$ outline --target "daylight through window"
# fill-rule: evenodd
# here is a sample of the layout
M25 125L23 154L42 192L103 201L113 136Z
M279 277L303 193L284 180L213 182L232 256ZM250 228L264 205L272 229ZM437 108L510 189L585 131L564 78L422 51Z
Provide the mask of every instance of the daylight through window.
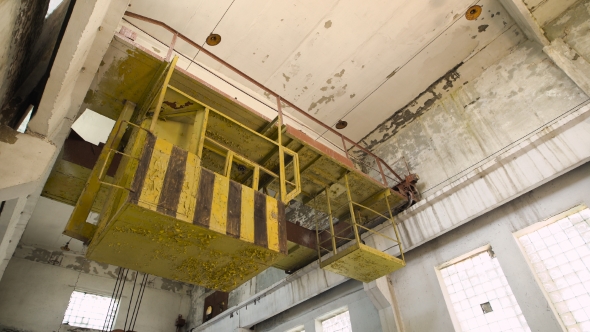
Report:
M103 328L111 300L111 297L92 294L78 291L74 291L71 296L69 304L64 317L63 324L80 327L96 329L101 329ZM118 307L118 302L114 304ZM112 312L116 313L117 309Z
M462 331L492 331L496 332L505 331L531 331L514 296L497 259L491 257L490 252L485 251L453 264L440 270L442 278L448 292L452 308Z
M531 263L536 274L560 318L569 331L590 331L590 209L587 208L548 224L543 227L518 238Z
M349 311L345 311L335 316L325 320L321 322L322 326L322 332L352 332Z

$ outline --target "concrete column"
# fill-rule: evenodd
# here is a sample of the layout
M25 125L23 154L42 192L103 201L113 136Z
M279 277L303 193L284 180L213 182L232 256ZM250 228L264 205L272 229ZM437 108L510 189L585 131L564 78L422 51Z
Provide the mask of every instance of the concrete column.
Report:
M533 274L515 239L511 233L503 233L499 236L494 237L491 242L491 246L500 264L508 282L528 324L532 331L546 332L563 330L556 316L553 312Z
M37 112L29 124L29 130L39 135L51 137L59 128L65 117L72 120L77 114L92 80L106 51L118 24L129 4L129 0L86 0L84 1L77 1L67 27Z
M88 89L114 34L116 28L128 5L129 0L86 0L77 1L60 47L37 113L30 123L26 134L21 134L0 127L0 201L5 201L18 199L18 209L13 211L0 243L0 278L21 237L56 159Z
M534 17L522 0L500 0L501 3L522 30L530 40L534 40L544 46L549 45L549 41L546 37L543 30L539 25Z
M26 197L19 198L16 198L5 202L3 209L0 215L0 279L6 266L12 255L13 251L9 250L12 238L26 203Z
M404 331L402 326L398 323L402 321L401 320L391 281L388 276L384 276L370 283L364 283L364 289L372 303L378 311L383 332L400 332Z
M519 26L525 33L529 39L534 40L544 46L543 50L566 75L573 81L590 97L590 64L580 55L559 38L550 42L545 35L544 31L533 16L522 0L499 0Z
M551 42L551 44L544 47L543 50L555 63L559 67L568 75L571 80L575 82L577 86L586 93L586 95L590 96L590 63L587 62L584 57L579 54L559 37Z

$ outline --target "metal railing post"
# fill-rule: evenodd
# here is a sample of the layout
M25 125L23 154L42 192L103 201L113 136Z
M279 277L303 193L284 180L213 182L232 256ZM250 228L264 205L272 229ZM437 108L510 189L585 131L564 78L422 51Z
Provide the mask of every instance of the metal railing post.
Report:
M388 211L390 218L390 220L394 229L400 250L401 255L402 259L405 263L405 261L402 242L394 219L388 199L389 194L388 196L387 194L384 199L385 199L387 205Z
M178 60L178 56L175 56L172 62L168 72L166 76L161 90L158 99L150 127L150 132L154 132L164 99L169 83L175 67Z
M352 199L349 183L348 178L348 174L345 174L345 182L347 191L347 195L352 224L355 235L355 239L356 239L359 244L360 242L360 238L357 227L354 212L354 205Z
M325 189L327 204L329 220L330 231L331 239L333 250L333 254L336 255L337 253L337 249L335 237L335 232L333 222L331 206L330 199L329 191L329 187L326 187Z

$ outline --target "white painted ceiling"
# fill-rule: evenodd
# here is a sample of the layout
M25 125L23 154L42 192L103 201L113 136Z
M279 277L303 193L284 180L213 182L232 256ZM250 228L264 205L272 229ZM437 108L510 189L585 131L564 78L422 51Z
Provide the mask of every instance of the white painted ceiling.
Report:
M26 245L53 251L57 251L68 242L71 238L62 234L65 227L73 210L73 206L49 199L45 197L40 197L21 239L20 244ZM76 240L70 242L68 246L75 253L84 253L86 249L81 242ZM98 220L98 214L91 212L86 222L97 224Z
M261 0L169 0L132 0L129 11L162 21L199 43L203 43L212 31L223 37L219 45L212 47L205 45L208 50L331 126L341 119L348 121L349 126L341 132L357 142L395 112L410 102L439 78L462 62L477 60L467 75L473 77L508 53L523 37L515 38L515 23L497 0L366 0L283 1ZM529 0L528 6L545 21L566 8L571 0ZM240 82L245 81L200 52L196 60ZM149 33L166 42L170 39L170 34L148 23L128 19ZM467 21L464 14L474 3L483 6L483 13L476 21ZM180 42L175 49L192 58L197 54L196 49ZM300 119L320 133L325 132L322 128L295 114ZM250 83L243 84L258 92ZM550 16L544 6L550 6ZM340 140L327 135L328 140Z

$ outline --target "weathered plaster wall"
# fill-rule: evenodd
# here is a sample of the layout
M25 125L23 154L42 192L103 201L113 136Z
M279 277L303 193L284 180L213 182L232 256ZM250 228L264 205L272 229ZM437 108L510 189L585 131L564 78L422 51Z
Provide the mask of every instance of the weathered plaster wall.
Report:
M379 332L383 331L380 322L378 312L363 289L362 283L354 280L350 280L304 302L269 319L256 325L255 331L283 332L303 325L306 332L321 332L316 327L316 320L322 318L326 315L343 308L347 308L349 312L352 329L353 331L372 332Z
M0 328L11 328L11 331L44 332L54 330L70 331L70 326L60 326L72 291L78 288L111 296L118 271L116 267L85 260L82 256L30 247L20 247L16 251L7 268L0 283ZM174 321L179 313L186 317L189 311L192 286L158 277L151 276L148 280L135 330L156 332L174 329ZM133 285L133 275L130 271L124 291L115 328L123 328Z
M477 78L455 90L447 92L441 91L437 99L430 103L427 99L423 104L422 114L404 127L400 128L392 124L396 119L388 120L363 141L378 155L386 161L392 163L405 156L412 170L420 176L419 189L424 191L445 183L456 175L583 102L589 98L543 53L541 46L530 41L519 46L510 54L486 70ZM409 107L398 112L413 112ZM439 84L447 84L445 80Z
M571 7L559 17L543 26L547 37L551 42L557 38L561 38L571 47L584 57L586 61L590 61L590 1L586 0L583 0Z
M590 164L586 164L476 219L411 251L406 254L407 266L391 275L404 326L406 331L452 331L453 327L434 268L450 260L487 244L491 245L529 325L533 331L560 331L561 329L522 254L512 233L564 211L578 204L590 205Z
M49 0L4 0L0 2L0 110L5 102L16 90L22 78L21 71L31 55L30 53L40 33L49 2ZM3 111L0 115L0 124L5 124L13 118L14 114L5 114Z

